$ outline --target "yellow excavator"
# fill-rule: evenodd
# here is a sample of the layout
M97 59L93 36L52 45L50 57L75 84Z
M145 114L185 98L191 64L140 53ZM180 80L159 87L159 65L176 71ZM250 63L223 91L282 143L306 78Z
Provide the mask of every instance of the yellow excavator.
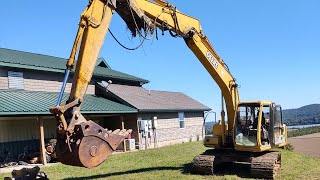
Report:
M282 107L270 101L260 101L240 102L236 80L231 74L228 67L215 51L202 30L199 20L182 13L172 4L159 0L89 0L89 3L81 15L79 27L67 66L64 80L56 106L50 109L57 119L57 155L59 160L65 164L90 168L98 166L108 158L128 134L129 130L125 130L114 132L106 130L92 121L88 121L80 114L80 109L88 84L90 80L101 48L110 24L113 15L116 11L125 22L134 37L138 36L144 40L148 38L147 33L157 36L157 31L168 31L172 37L181 37L199 60L220 88L222 93L222 103L221 120L213 126L213 133L204 138L204 145L210 149L194 158L192 163L195 173L213 174L215 169L220 163L237 162L251 163L251 176L259 178L273 178L281 165L281 152L270 151L275 148L285 146L287 141L287 131L286 126L282 121ZM71 92L68 101L64 104L60 104L69 73L74 70ZM227 117L223 108L226 107ZM76 67L74 68L77 55Z

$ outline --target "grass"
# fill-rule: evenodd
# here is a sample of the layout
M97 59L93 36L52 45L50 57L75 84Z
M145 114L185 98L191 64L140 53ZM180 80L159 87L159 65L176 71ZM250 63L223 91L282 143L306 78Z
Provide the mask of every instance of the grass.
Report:
M289 131L288 132L288 137L293 137L305 135L310 134L316 133L320 133L320 126L316 126L312 127L308 127L295 130Z
M206 148L199 142L194 142L192 143L188 143L143 151L133 152L122 154L115 154L107 161L97 168L92 169L88 169L77 167L66 166L61 164L49 167L44 167L40 169L48 175L49 179L57 179L72 180L81 179L85 180L98 179L153 179L151 180L160 179L234 179L245 178L249 176L249 172L246 165L233 164L223 167L217 175L211 176L194 175L190 174L190 162L192 161L193 157L203 152ZM320 159L309 157L293 152L282 150L282 171L277 177L277 179L315 179L320 177ZM10 174L0 174L0 180L5 176L10 176Z

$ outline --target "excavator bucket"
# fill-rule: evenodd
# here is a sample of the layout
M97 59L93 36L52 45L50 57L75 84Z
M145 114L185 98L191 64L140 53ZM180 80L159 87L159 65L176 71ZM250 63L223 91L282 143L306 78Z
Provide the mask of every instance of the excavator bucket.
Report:
M108 131L92 121L87 121L80 124L75 125L74 132L71 136L66 136L58 138L57 145L57 154L58 160L64 164L68 165L84 167L89 168L93 168L98 166L102 163L116 150L119 145L128 135L133 130L122 130Z

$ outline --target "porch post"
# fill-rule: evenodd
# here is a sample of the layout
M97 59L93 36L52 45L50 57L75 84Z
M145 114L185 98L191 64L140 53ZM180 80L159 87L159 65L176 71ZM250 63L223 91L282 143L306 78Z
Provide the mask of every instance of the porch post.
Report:
M39 132L40 148L40 158L41 162L43 165L47 165L46 157L45 155L46 151L45 149L44 134L43 120L42 118L38 116L37 119L38 124L39 128Z
M125 126L124 123L124 118L122 114L120 117L121 123L121 127L123 131ZM123 143L123 147L124 147L123 151L126 152L126 143L124 138Z

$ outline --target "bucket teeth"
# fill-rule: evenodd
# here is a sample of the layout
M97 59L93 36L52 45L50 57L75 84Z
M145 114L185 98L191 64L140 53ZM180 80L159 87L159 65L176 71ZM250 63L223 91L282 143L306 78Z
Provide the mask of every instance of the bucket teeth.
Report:
M118 134L120 131L120 129L117 129L113 131L112 134Z
M126 135L128 134L126 129L123 129L117 134L125 136Z
M128 135L128 134L132 133L132 129L125 129L119 130L121 129L117 129L113 131L112 130L108 130L107 133L110 135L116 135L123 136L127 137Z
M120 131L119 134L119 135L126 136L127 138L128 134L130 134L132 131L132 129L126 130L128 129L124 129Z

